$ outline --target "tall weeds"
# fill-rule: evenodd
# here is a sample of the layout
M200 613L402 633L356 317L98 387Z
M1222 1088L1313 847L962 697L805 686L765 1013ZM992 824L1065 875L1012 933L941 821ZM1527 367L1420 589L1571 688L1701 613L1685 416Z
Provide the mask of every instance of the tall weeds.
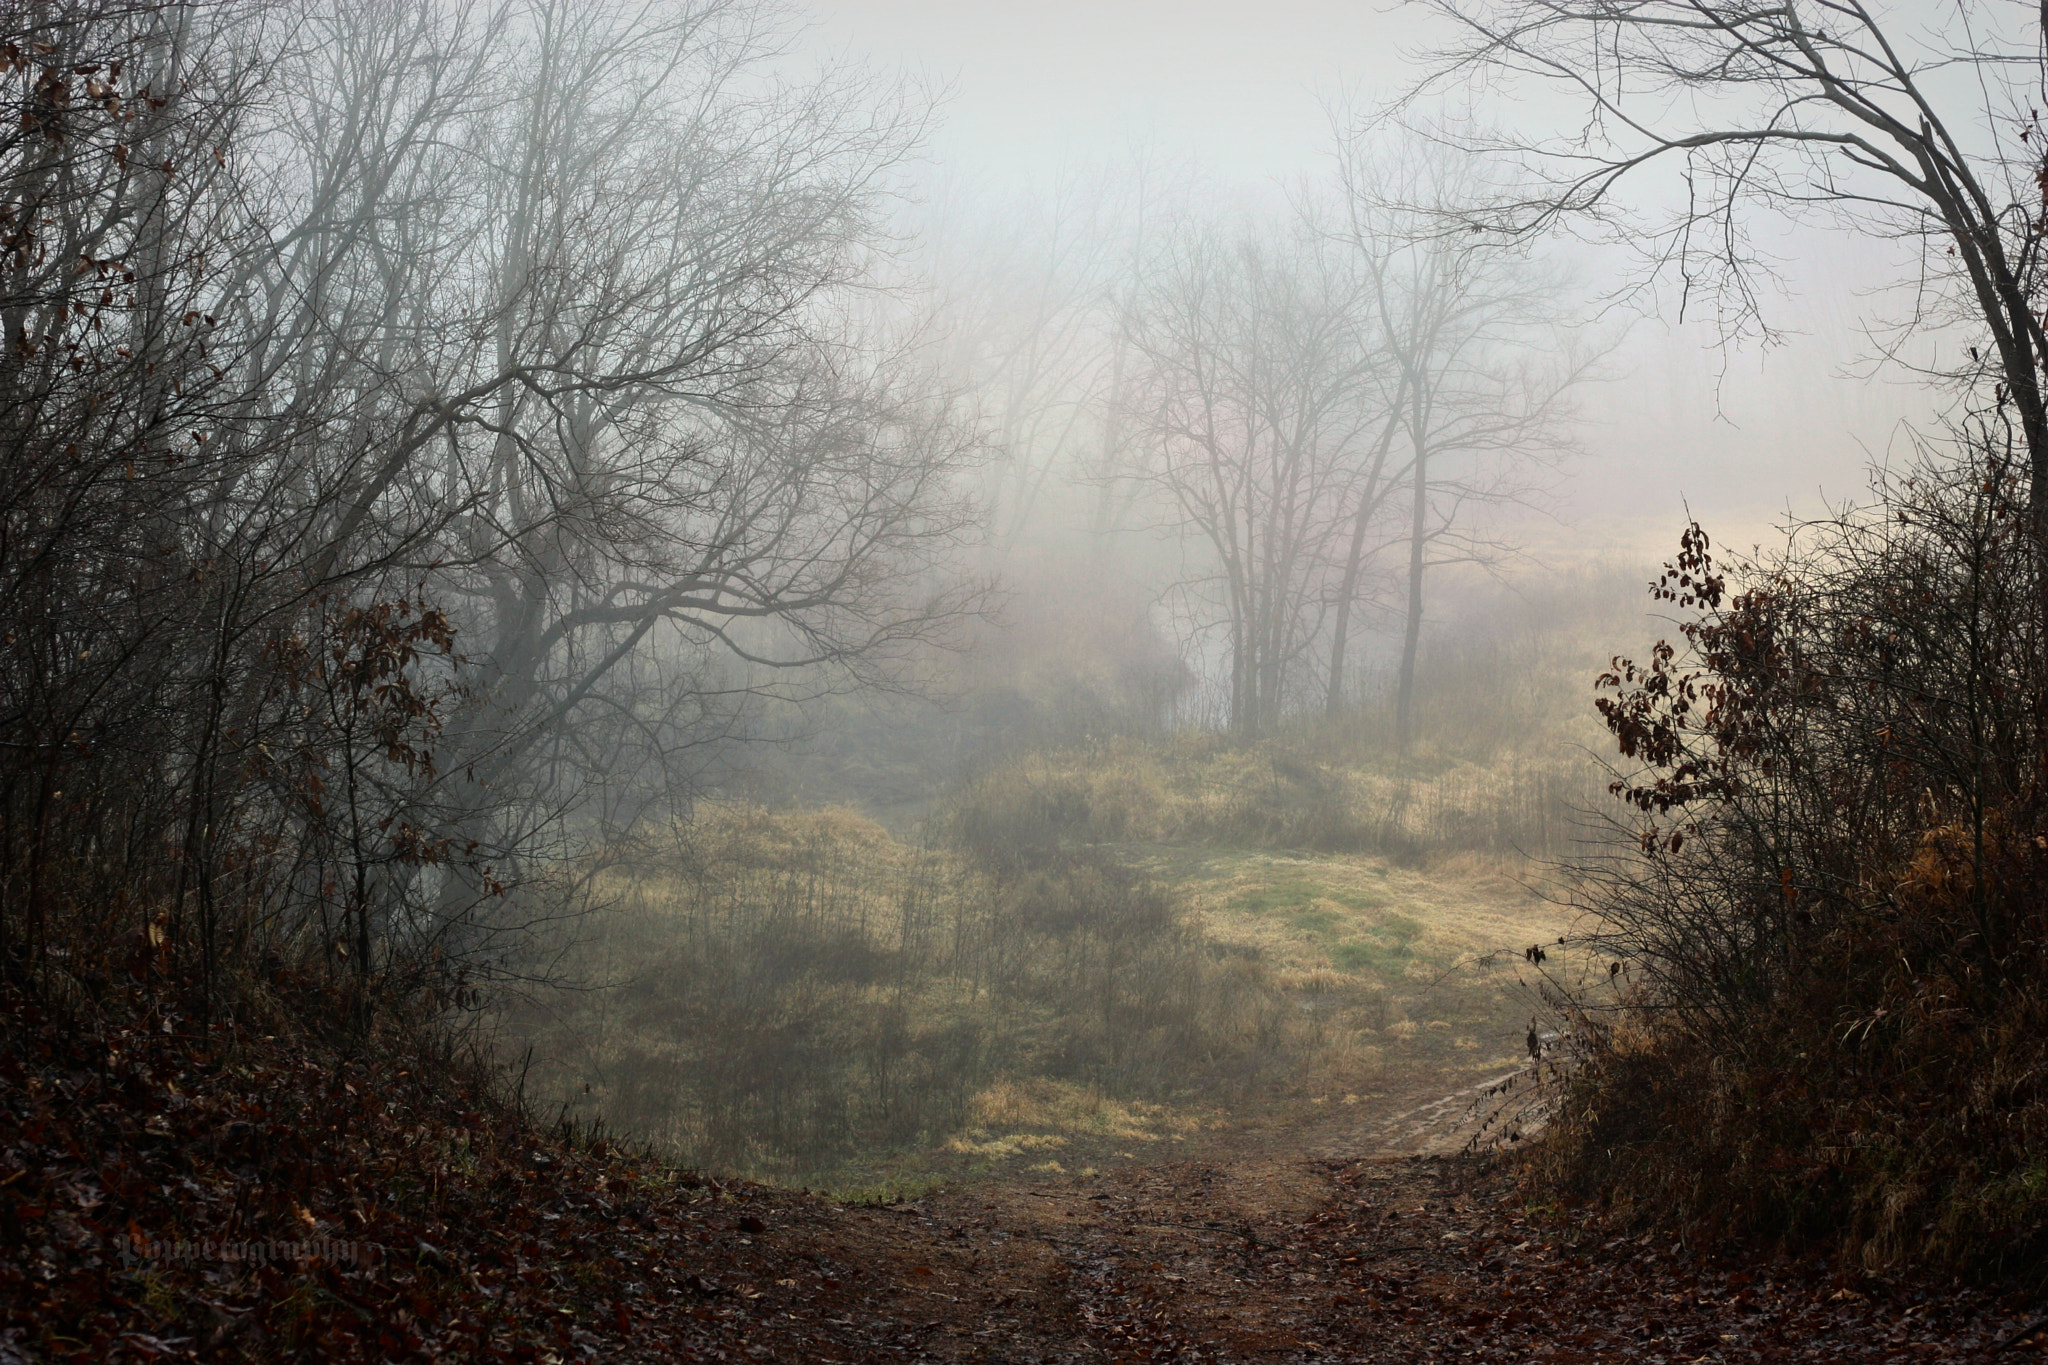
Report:
M1168 891L1131 872L1063 845L1014 836L916 850L847 811L777 813L731 806L708 812L672 849L643 859L617 880L602 940L572 949L564 965L594 990L549 993L509 1009L505 1023L541 1057L529 1087L710 1166L786 1176L817 1175L864 1155L935 1146L969 1121L975 1097L1004 1076L1054 1078L1120 1097L1171 1098L1197 1089L1209 1100L1284 1064L1290 1011L1263 967L1209 946Z

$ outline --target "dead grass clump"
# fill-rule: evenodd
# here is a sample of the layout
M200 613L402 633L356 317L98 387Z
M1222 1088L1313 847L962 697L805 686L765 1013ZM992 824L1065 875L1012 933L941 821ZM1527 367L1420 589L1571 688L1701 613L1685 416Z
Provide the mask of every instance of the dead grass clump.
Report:
M1568 759L1529 760L1507 753L1484 765L1465 762L1373 765L1342 760L1324 732L1317 730L1249 745L1233 745L1214 735L1186 733L1162 740L1123 739L1015 757L986 771L946 802L938 818L950 841L966 849L1049 847L1057 843L1173 842L1217 847L1295 849L1330 853L1378 852L1408 866L1429 858L1539 854L1564 850L1579 833L1576 813L1594 793L1587 771Z

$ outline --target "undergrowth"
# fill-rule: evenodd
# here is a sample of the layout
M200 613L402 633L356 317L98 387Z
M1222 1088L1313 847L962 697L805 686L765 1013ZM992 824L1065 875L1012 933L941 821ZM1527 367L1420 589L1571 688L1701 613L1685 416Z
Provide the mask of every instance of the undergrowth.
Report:
M781 811L711 806L671 849L646 855L609 885L601 936L570 949L560 965L577 986L510 1002L501 1016L510 1037L533 1047L532 1088L707 1167L838 1186L887 1153L944 1148L1009 1084L1040 1081L1101 1102L1206 1109L1289 1074L1299 1064L1303 1023L1268 964L1209 942L1175 892L1101 855L1056 843L914 848L850 811Z
M1660 643L1646 663L1619 660L1601 680L1601 708L1630 767L1615 774L1621 850L1578 868L1586 925L1574 943L1600 965L1592 987L1558 983L1569 1048L1581 1059L1553 1088L1554 1120L1529 1169L1538 1186L1642 1222L1675 1222L1741 1242L1826 1247L1875 1270L1908 1263L2038 1278L2048 1266L2048 720L2040 562L2022 481L2002 445L1981 432L1959 466L1932 463L1882 488L1875 508L1804 528L1784 555L1766 562L1717 563L1696 525L1655 591L1688 616L1680 644Z

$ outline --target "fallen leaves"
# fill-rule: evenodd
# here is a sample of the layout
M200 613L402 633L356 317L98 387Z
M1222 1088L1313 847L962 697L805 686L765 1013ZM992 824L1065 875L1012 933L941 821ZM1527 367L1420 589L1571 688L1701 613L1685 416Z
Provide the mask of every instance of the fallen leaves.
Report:
M710 1359L763 1334L770 1282L801 1318L817 1319L830 1296L817 1265L792 1268L747 1254L772 1191L706 1180L602 1143L582 1146L543 1136L424 1049L349 1056L307 1038L264 1037L231 1027L164 1032L143 997L109 998L91 1019L55 1018L15 991L0 991L0 1360L435 1360Z
M1448 1161L1296 1163L1291 1180L1314 1197L1293 1210L1227 1195L1232 1172L1193 1164L1135 1167L1110 1180L1042 1182L1000 1210L1001 1186L967 1186L892 1210L849 1206L673 1170L641 1153L539 1133L424 1048L390 1044L348 1055L309 1039L163 1025L143 997L103 1001L91 1020L53 1018L17 994L0 994L0 1365L32 1361L840 1361L1009 1358L1016 1361L1725 1362L1988 1360L2042 1328L2030 1304L1952 1285L1866 1278L1821 1262L1716 1262L1666 1238L1607 1234L1592 1220L1522 1211L1504 1182Z

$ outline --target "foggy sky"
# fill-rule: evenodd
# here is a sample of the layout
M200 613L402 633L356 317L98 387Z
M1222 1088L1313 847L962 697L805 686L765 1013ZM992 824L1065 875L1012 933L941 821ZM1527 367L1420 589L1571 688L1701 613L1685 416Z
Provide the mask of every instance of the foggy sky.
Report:
M1399 93L1418 72L1410 59L1430 38L1412 11L1351 0L1269 0L1257 5L1201 0L1044 0L1028 5L977 5L938 0L817 0L809 42L818 55L852 56L939 82L949 90L931 146L932 174L1005 188L1049 184L1058 174L1143 152L1162 160L1194 162L1208 181L1240 193L1263 186L1279 201L1281 184L1327 168L1330 142L1324 102L1347 91L1364 104ZM1782 260L1790 291L1772 305L1771 321L1798 333L1780 348L1718 351L1706 326L1678 323L1675 298L1660 300L1661 316L1637 321L1613 367L1616 379L1586 394L1585 454L1559 492L1560 525L1530 524L1527 538L1536 545L1667 550L1685 505L1720 529L1723 541L1759 534L1788 508L1801 515L1864 491L1866 461L1900 449L1900 422L1928 423L1939 398L1901 372L1857 363L1872 350L1859 322L1883 306L1865 295L1899 270L1886 247L1807 227L1784 232L1765 224L1764 243ZM1624 264L1582 249L1573 255L1595 291ZM1530 109L1505 109L1494 117L1536 118Z

